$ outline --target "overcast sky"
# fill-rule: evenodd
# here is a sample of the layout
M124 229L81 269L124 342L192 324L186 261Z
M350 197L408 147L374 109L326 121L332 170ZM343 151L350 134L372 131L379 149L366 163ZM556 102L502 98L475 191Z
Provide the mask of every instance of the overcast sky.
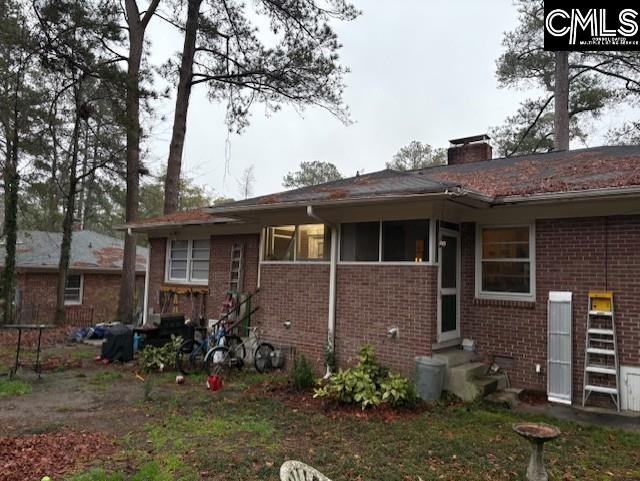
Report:
M184 172L216 194L237 198L241 195L236 182L247 165L255 164L254 196L281 190L282 176L296 169L301 161L319 160L333 162L345 176L354 175L357 170L369 172L381 169L399 148L416 139L438 147L447 147L449 139L483 133L515 111L526 92L499 89L495 77L495 61L500 54L502 34L516 25L516 11L510 0L459 0L452 2L429 0L398 0L391 2L376 0L352 0L363 13L356 21L336 25L343 47L340 60L352 70L346 78L345 99L350 108L354 124L346 126L326 112L318 109L308 109L301 115L289 107L266 118L261 106L254 107L250 125L240 136L231 134L227 172L225 176L227 134L224 122L224 105L209 104L205 95L205 87L197 86L192 94L183 162ZM174 104L172 99L158 105L158 117L166 116L166 121L156 120L150 140L150 162L157 167L166 162ZM149 28L154 60L163 59L180 49L183 39L170 28L156 18Z

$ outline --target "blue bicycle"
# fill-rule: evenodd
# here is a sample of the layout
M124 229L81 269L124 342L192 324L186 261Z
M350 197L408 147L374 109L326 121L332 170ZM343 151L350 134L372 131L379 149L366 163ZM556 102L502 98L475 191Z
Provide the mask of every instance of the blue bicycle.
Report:
M236 359L243 360L246 354L245 348L241 338L239 336L229 333L224 326L221 325L213 330L210 335L204 337L202 341L191 339L183 342L178 349L176 355L176 368L182 373L186 375L204 371L207 367L207 354L217 346L221 346L221 340L224 339L224 345L227 349L235 354Z

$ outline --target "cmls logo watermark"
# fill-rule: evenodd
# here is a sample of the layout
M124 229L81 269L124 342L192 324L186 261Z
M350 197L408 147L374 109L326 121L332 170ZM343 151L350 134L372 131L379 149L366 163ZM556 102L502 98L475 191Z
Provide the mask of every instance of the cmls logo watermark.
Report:
M576 1L544 0L544 49L554 51L564 50L571 51L616 51L640 50L640 5L634 8L628 4L624 6L607 6L603 8L586 8L595 2ZM622 2L612 1L607 3L617 4ZM637 3L629 1L631 5Z

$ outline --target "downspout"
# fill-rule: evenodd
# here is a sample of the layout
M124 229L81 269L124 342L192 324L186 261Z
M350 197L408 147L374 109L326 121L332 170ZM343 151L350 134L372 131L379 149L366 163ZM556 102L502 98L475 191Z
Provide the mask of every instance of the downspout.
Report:
M147 255L145 273L144 297L143 300L143 320L142 324L146 326L148 319L148 300L150 280L149 272L150 270L151 245L149 244Z
M307 215L330 227L331 231L330 269L329 292L328 318L327 333L327 348L333 352L335 348L335 329L336 307L337 264L337 250L338 237L337 226L315 213L312 205L307 205ZM324 378L327 379L331 374L331 368L327 364Z

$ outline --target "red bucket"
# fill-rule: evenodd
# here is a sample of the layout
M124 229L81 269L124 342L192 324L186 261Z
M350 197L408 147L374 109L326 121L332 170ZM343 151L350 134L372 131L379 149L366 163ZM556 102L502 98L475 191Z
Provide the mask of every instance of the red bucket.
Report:
M219 376L215 375L209 375L207 379L206 385L208 389L212 391L216 391L222 388L223 383L221 378Z

